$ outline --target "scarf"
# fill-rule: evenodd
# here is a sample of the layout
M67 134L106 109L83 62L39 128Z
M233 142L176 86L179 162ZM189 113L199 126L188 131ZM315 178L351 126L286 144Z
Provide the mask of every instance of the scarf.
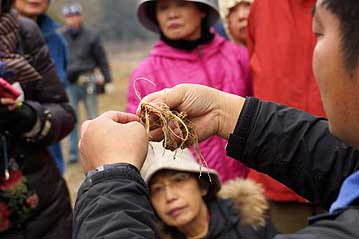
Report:
M201 36L199 39L191 41L185 40L172 40L168 39L161 31L160 39L168 45L172 47L180 50L191 51L196 48L200 45L205 44L211 42L214 38L214 34L210 32L210 31L208 27L204 27L202 26Z
M18 23L18 17L16 11L9 11L1 14L0 19L0 61L5 64L5 70L14 73L5 79L11 84L15 82L24 83L41 79L41 76L34 68L29 62L31 60L31 56L27 55L22 55L17 52L17 47L19 43L19 35L20 27Z

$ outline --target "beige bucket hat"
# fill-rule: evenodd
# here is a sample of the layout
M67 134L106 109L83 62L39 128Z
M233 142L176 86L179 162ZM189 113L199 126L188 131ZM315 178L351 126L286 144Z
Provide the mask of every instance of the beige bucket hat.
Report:
M162 147L162 143L151 143L152 147L149 147L148 154L144 164L141 170L141 174L147 185L154 175L161 170L170 170L186 172L201 174L201 177L209 181L209 174L211 179L210 190L214 194L218 192L221 187L221 185L218 173L214 170L206 167L201 166L196 161L189 150L187 149L177 151L177 153L167 150Z
M218 0L219 6L219 10L222 21L224 25L225 30L230 39L234 41L235 42L237 42L237 39L234 38L232 34L229 30L228 23L228 18L230 11L230 9L234 7L238 4L242 2L247 2L252 3L255 1L253 0Z
M146 28L151 31L156 33L160 31L160 30L157 23L153 16L148 16L149 9L151 5L152 4L156 2L156 0L141 0L138 2L137 9L137 16L141 24ZM219 19L219 15L217 1L215 0L185 0L187 1L199 3L203 4L207 6L209 11L208 19L208 25L211 26L215 24L218 20Z

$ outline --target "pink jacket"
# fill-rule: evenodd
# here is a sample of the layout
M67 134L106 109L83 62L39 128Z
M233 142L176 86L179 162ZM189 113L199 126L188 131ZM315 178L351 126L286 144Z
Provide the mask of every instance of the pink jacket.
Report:
M216 34L215 38L209 43L201 46L190 52L175 49L160 41L156 44L150 54L137 68L133 73L129 84L127 108L127 112L133 113L136 111L139 101L134 91L134 82L136 78L141 77L147 78L155 83L156 87L146 81L140 80L136 82L136 87L142 98L147 94L182 83L194 83L209 86L227 92L243 96L247 96L252 95L251 79L249 71L248 53L247 49L225 40ZM227 157L225 148L227 141L217 137L213 137L200 144L200 151L210 167L218 171L223 181L239 177L246 177L248 172L247 168L239 162Z

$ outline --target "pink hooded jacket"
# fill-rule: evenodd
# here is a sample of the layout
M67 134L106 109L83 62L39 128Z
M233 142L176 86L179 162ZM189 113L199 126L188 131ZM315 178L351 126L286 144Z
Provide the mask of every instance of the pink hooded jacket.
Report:
M143 77L148 79L155 83L156 87L146 81L142 80L136 81L136 87L141 95L141 98L150 93L174 86L181 83L194 83L209 86L230 93L243 96L248 96L252 95L251 77L249 71L248 53L247 49L225 40L216 33L215 37L210 43L202 45L190 52L176 49L160 41L156 43L150 54L137 68L133 73L129 85L127 106L126 111L134 114L140 101L135 94L134 85L135 78ZM200 150L209 167L218 171L221 177L222 181L239 177L247 177L248 170L243 164L226 156L226 151L225 149L227 141L218 137L213 137L200 144Z

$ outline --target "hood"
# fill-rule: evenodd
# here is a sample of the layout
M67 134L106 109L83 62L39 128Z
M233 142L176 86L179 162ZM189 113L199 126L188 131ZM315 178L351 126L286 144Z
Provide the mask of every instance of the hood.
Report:
M219 198L226 199L233 199L236 210L237 209L241 224L245 225L249 225L257 229L257 228L264 227L266 223L266 217L269 209L269 205L263 193L264 191L261 185L251 180L247 179L237 179L233 180L230 180L223 184L221 189L218 194L217 194Z
M37 22L43 34L45 34L45 35L53 32L57 30L60 26L60 24L59 24L47 15L46 14L42 14L40 15L39 16Z
M186 60L191 61L198 61L199 54L199 50L197 49L194 50L189 52L188 51L180 50L174 48L168 45L162 41L160 41L155 44L153 49L150 53L151 58L152 57L162 57L169 58ZM221 46L225 43L225 39L220 36L216 33L211 30L215 35L214 39L210 42L211 43L201 45L201 51L202 57L207 58L221 50Z

